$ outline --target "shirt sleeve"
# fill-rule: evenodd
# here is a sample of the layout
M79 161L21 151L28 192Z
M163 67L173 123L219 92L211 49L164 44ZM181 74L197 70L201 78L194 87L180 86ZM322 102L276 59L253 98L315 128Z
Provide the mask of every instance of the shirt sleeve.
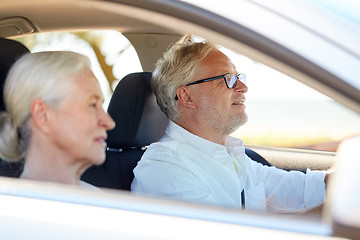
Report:
M325 199L325 184L324 180L325 176L325 172L307 170L306 174L299 171L287 171L273 167L268 167L256 162L250 161L253 162L251 167L258 180L259 181L263 182L265 189L267 208L269 212L275 212L279 213L283 212L290 213L296 213L305 211L315 207L323 203Z

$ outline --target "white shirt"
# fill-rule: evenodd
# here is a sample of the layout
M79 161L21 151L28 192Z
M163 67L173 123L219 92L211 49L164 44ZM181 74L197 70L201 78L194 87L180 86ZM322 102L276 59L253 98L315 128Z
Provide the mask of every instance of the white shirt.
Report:
M325 199L325 172L307 170L307 174L297 171L288 172L274 167L267 167L250 159L245 153L243 142L238 138L228 137L225 147L197 136L191 133L171 121L165 135L159 142L151 144L142 157L134 171L135 177L130 188L134 192L168 197L191 202L210 204L220 206L241 208L241 190L245 190L245 203L246 209L253 210L276 212L300 212L320 205Z

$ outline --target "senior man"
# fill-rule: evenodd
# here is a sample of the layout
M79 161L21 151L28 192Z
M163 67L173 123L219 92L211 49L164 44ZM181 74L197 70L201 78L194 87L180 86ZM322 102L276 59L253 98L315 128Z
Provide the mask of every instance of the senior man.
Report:
M159 142L151 144L134 170L135 177L131 187L133 192L143 193L168 197L191 202L210 204L219 206L243 208L251 210L278 212L301 212L315 207L323 203L325 196L325 172L307 170L307 174L297 171L288 172L274 167L267 167L250 159L245 153L243 142L239 139L229 136L233 132L248 121L245 111L245 94L248 90L245 81L245 75L238 72L230 59L215 46L206 42L195 43L189 38L184 39L171 47L157 63L153 76L152 82L158 105L171 121L165 134Z

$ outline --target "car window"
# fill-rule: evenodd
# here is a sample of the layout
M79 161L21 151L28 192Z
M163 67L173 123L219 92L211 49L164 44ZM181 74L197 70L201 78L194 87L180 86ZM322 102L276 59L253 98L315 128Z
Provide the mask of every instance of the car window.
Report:
M351 111L324 95L316 91L294 79L262 64L224 48L222 48L235 64L239 72L246 73L247 79L248 91L246 95L246 109L248 116L248 122L231 135L242 138L246 144L266 145L276 147L289 147L332 151L336 151L340 141L346 138L360 133L360 116L356 113Z
M104 30L102 31L70 32L45 33L21 37L16 39L25 45L31 52L50 51L58 51L62 50L78 52L89 57L92 63L93 70L100 83L105 100L104 109L106 109L113 91L119 81L128 73L142 71L142 68L137 53L129 41L120 32L111 30Z
M246 95L247 112L249 119L247 123L231 135L243 139L247 145L263 145L275 147L286 147L336 151L340 141L346 138L360 133L360 116L324 95L290 77L260 63L222 47L220 48L232 59L239 72L246 73L249 90ZM23 37L17 39L29 48L32 52L60 50L68 50L82 53L88 56L92 61L94 71L101 84L102 91L105 97L104 109L106 109L113 90L121 78L131 72L143 71L137 53L129 41L120 32L109 30L101 31L49 33L40 34ZM199 37L194 37L199 41L203 39Z

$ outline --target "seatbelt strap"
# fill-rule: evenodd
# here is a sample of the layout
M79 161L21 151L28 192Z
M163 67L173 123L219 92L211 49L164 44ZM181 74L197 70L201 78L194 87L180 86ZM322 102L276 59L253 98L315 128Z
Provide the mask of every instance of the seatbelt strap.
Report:
M245 209L245 195L244 188L241 193L241 199L242 205L242 209ZM233 161L233 162L236 172L238 172L237 166L234 160Z
M245 209L245 195L244 188L241 193L241 199L242 205L242 209Z

